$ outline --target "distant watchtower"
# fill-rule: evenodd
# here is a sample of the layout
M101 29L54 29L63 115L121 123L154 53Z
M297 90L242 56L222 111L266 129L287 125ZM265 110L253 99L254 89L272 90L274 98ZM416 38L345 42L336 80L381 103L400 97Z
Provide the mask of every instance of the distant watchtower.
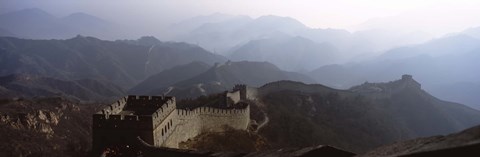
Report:
M402 76L402 80L412 80L413 78L413 76L411 75L405 74L403 75Z
M234 86L233 91L239 91L240 93L240 99L242 100L246 100L247 98L247 86L244 84L238 84Z
M175 97L151 96L131 96L125 97L101 110L93 115L93 123L92 127L93 131L93 151L98 152L106 146L120 144L128 144L135 143L138 137L139 137L149 144L156 146L160 146L171 132L170 126L171 126L173 122L170 116L176 108Z
M406 85L412 86L417 88L421 88L421 84L414 80L412 75L404 74L403 76L402 74L402 79L400 79L408 84Z

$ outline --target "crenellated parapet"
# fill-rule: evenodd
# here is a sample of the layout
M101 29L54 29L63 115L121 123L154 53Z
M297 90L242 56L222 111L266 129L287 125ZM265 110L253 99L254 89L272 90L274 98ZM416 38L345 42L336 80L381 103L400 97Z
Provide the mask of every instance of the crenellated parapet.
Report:
M108 115L115 114L116 114L120 113L123 109L127 101L127 97L123 97L114 103L110 105L109 105L100 111L95 114L102 114L106 116L107 119L108 117Z
M187 109L177 109L176 111L179 118L189 118L197 116L205 115L216 116L238 116L250 114L249 111L249 107L250 106L246 105L242 108L229 108L225 109L223 108L203 107L199 107L191 110Z
M175 97L151 96L131 96L124 97L93 115L93 128L110 128L114 129L117 128L122 129L129 128L152 129L159 125L166 117L176 109Z

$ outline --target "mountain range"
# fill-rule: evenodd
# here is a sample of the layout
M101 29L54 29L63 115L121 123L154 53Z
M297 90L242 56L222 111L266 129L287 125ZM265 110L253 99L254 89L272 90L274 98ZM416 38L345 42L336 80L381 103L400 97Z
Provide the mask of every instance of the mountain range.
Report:
M189 63L193 61L200 61L211 64L217 62L221 62L227 60L223 57L212 54L197 46L184 43L162 42L150 37L145 37L139 40L137 44L126 41L109 41L101 40L91 37L76 36L78 37L65 40L30 40L7 37L0 38L0 63L3 68L0 73L0 77L13 74L30 74L51 77L66 80L72 80L88 78L109 81L125 89L128 89L137 83L149 76L174 66ZM140 44L147 41L151 42L156 40L156 44L150 45L150 43Z
M237 16L218 14L219 13L208 16L203 16L195 17L175 24L170 28L190 28L181 30L181 35L173 36L170 40L182 41L194 43L215 53L222 54L232 60L237 61L243 60L271 62L285 70L294 71L309 71L318 68L323 65L348 62L368 59L373 57L372 53L377 55L386 50L400 46L421 43L432 37L416 32L393 32L379 29L354 32L340 29L329 29L311 28L292 18L269 15L256 18L252 18L245 16Z
M61 80L53 78L21 74L13 74L6 76L0 77L0 98L4 98L21 97L26 98L49 97L61 97L68 98L69 100L93 102L109 102L116 99L120 96L125 95L126 92L120 87L108 82L91 79L71 80Z
M376 58L371 60L345 64L329 65L321 67L309 73L309 75L320 83L334 87L344 89L366 81L372 82L385 81L390 80L404 73L409 73L414 75L420 82L424 82L423 87L434 95L443 98L449 98L448 100L466 104L475 108L479 108L480 99L470 92L476 91L480 80L480 75L476 72L476 68L480 66L477 61L480 59L480 40L464 34L458 34L437 39L421 44L397 48L388 51ZM466 89L464 84L469 84Z
M181 98L194 98L199 96L222 92L230 89L237 84L245 84L251 86L260 86L269 82L281 80L292 80L313 83L314 80L302 74L283 71L271 63L263 62L251 62L247 61L235 62L228 61L228 62L216 64L211 67L204 63L194 62L186 65L182 65L159 73L148 78L131 89L128 93L135 94L162 95L162 94L171 95Z
M105 38L111 38L115 36L112 30L117 28L116 24L107 21L91 15L83 13L74 13L64 17L57 17L37 8L32 8L12 12L0 15L0 28L11 33L1 36L12 36L33 39L64 39L73 37L79 34L86 35L101 36Z
M286 37L270 38L266 39L252 40L245 44L233 50L232 51L228 58L239 61L245 60L252 61L266 61L277 65L282 69L290 71L308 71L324 65L336 63L334 62L340 58L339 50L334 46L327 43L317 43L305 38L297 36L298 37L290 37Z
M77 12L64 17L57 17L36 8L16 11L0 15L0 134L0 156L49 156L48 152L56 153L60 156L74 154L85 155L90 147L91 121L88 117L103 104L95 104L101 102L110 102L128 94L141 95L171 95L181 99L200 99L232 89L236 84L245 84L255 91L255 98L246 102L250 104L252 125L249 131L238 130L230 136L212 133L200 136L187 142L193 149L218 150L218 144L204 141L238 141L222 145L226 149L246 144L249 150L276 149L317 145L329 145L356 153L370 155L406 155L434 150L464 138L477 138L478 127L459 134L421 139L379 147L386 144L422 137L450 134L480 124L480 83L480 74L476 71L480 64L480 27L470 29L430 40L430 35L419 32L392 32L380 29L351 32L340 29L311 28L292 18L269 15L256 18L219 14L195 17L173 24L171 34L161 37L180 42L161 41L151 35L132 40L130 35L142 28L127 30L119 24L85 13ZM121 36L130 38L118 40ZM453 142L446 138L454 138Z

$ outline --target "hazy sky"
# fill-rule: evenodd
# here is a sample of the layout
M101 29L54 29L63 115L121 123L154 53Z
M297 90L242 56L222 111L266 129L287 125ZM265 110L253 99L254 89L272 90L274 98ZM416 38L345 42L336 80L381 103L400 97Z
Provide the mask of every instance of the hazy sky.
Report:
M297 19L308 26L316 28L338 28L354 30L373 28L386 28L414 30L419 30L434 34L438 34L462 30L469 27L480 26L480 1L474 0L0 0L0 13L27 8L37 7L58 16L63 16L75 12L84 12L117 22L124 23L153 25L151 27L159 27L191 17L199 15L206 15L218 12L222 13L255 17L266 15L288 16Z

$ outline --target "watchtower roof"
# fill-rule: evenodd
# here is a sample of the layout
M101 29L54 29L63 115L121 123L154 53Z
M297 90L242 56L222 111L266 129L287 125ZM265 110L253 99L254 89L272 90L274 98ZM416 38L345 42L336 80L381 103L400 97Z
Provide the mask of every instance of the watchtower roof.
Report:
M167 101L175 99L173 97L155 96L139 96L131 95L127 97L127 101L125 107L121 110L120 115L151 115L164 105Z

